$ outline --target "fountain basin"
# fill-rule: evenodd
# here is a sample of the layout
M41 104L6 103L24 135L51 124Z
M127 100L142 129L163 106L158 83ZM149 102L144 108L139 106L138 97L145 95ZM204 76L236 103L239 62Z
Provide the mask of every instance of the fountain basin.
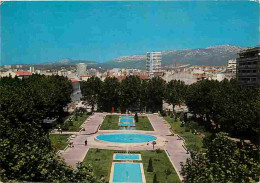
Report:
M95 138L98 140L109 142L120 143L142 143L149 142L153 141L157 139L157 137L150 135L146 134L130 133L112 133L110 134L105 134L99 135Z

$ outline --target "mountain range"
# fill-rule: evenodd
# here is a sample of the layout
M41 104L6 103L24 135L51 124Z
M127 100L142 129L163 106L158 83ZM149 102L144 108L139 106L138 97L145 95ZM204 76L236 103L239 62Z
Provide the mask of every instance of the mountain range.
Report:
M205 48L192 49L174 50L166 51L162 51L162 66L174 66L176 62L180 64L201 65L227 65L228 60L238 58L238 53L248 48L245 47L235 46L229 45L221 45L217 46L213 46ZM71 66L75 65L79 63L86 63L88 67L98 68L100 67L109 69L114 68L124 68L141 69L145 69L145 64L146 54L141 55L122 56L103 63L98 62L89 60L84 60L62 59L54 62L50 62L42 64L39 64L43 67L51 68L52 67Z

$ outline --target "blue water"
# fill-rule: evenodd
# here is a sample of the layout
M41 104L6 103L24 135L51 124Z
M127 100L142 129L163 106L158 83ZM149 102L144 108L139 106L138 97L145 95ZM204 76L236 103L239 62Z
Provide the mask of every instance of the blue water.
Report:
M113 183L143 183L142 179L141 168L141 167L139 163L115 163L114 166L114 172L113 179Z
M116 154L115 156L115 160L141 160L139 158L139 154Z
M126 117L124 118L120 118L120 121L119 126L135 126L133 118Z
M123 143L142 143L150 141L153 141L157 139L155 136L145 134L127 133L110 133L112 134L108 134L98 135L97 138L99 140L110 142Z
M121 118L120 121L120 123L125 122L132 122L133 124L133 121L134 123L133 118Z

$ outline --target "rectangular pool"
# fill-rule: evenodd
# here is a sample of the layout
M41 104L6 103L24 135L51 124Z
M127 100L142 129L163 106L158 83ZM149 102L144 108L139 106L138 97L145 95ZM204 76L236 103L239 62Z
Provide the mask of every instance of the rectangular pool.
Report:
M110 178L111 176L110 181L112 183L144 183L145 181L145 179L143 171L143 167L141 163L113 163ZM112 181L111 179L112 177Z
M114 160L141 160L141 155L139 154L125 154L121 153L123 154L116 153L115 155L114 153Z
M129 118L120 118L119 121L119 126L135 126L134 120L135 119L131 118L127 117Z

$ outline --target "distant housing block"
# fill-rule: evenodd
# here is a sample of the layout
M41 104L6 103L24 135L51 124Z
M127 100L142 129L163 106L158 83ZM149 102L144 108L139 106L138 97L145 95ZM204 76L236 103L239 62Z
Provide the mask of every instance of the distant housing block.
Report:
M160 52L147 52L146 57L146 71L150 73L154 73L159 71L161 68L162 53Z
M260 82L260 78L259 80L260 74L260 64L259 57L260 47L256 47L254 48L248 49L244 51L239 53L239 57L237 60L237 78L240 84L243 85L259 86Z

